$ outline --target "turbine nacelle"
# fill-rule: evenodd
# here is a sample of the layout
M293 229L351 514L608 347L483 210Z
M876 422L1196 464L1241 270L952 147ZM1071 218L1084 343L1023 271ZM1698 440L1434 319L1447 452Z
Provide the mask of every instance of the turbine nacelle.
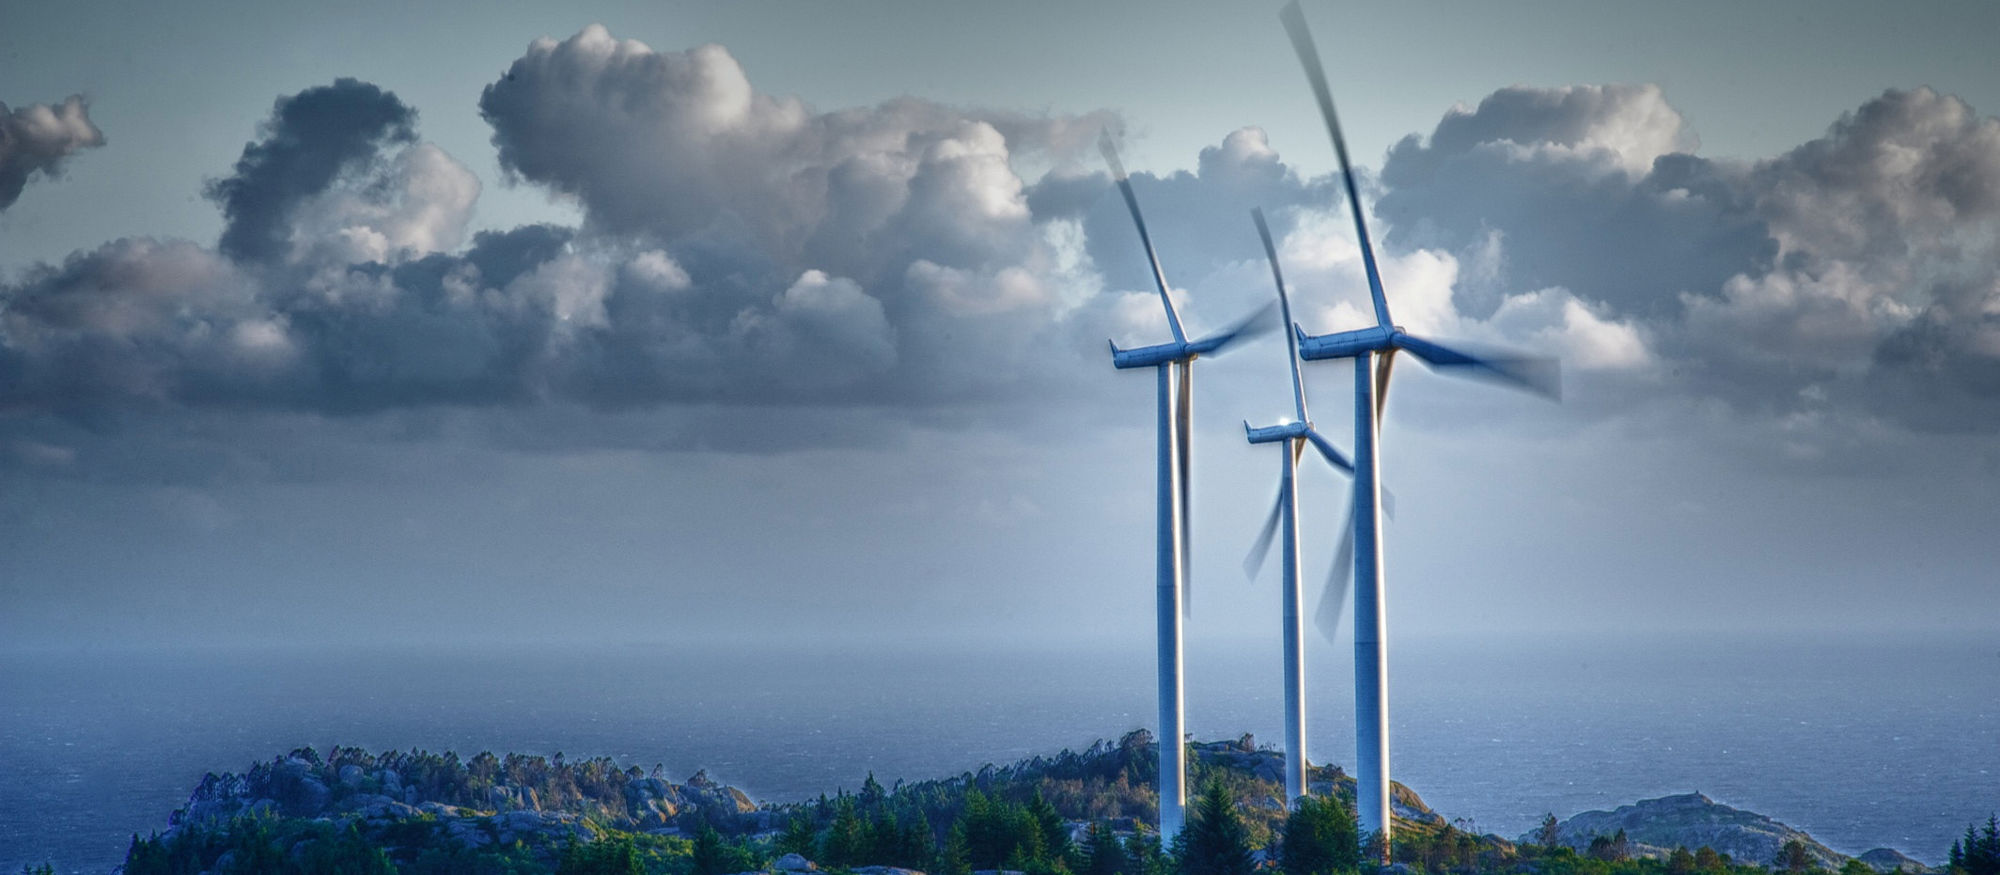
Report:
M1173 341L1156 345L1121 350L1114 342L1108 342L1112 353L1114 366L1119 369L1153 367L1173 362L1190 361L1201 355L1216 352L1239 338L1246 339L1262 332L1260 326L1274 305L1267 305L1221 332L1193 341Z
M1193 342L1171 342L1150 346L1127 349L1119 349L1114 342L1110 343L1114 366L1119 369L1154 367L1172 362L1191 361L1202 353L1213 352L1230 339L1226 335Z
M1272 443L1304 437L1312 430L1311 422L1293 421L1265 427L1252 427L1245 421L1244 426L1248 442L1252 444Z
M1401 329L1378 326L1314 336L1306 335L1302 328L1293 325L1298 337L1300 358L1308 361L1350 357L1363 353L1390 349L1396 345L1397 336L1402 334Z

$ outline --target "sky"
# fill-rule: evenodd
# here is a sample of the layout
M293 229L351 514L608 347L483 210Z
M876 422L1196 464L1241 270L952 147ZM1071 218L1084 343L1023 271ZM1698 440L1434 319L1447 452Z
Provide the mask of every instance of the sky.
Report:
M1153 379L1112 369L1105 347L1166 339L1142 252L1093 143L1116 134L1187 320L1200 332L1259 308L1274 294L1248 211L1268 211L1302 326L1314 334L1367 324L1359 255L1325 134L1272 6L597 3L147 7L0 2L0 70L0 646L22 648L440 642L969 642L1027 648L1138 644L1152 633ZM1592 634L1957 634L1995 630L1992 529L2000 501L2000 78L1986 44L2000 13L1980 4L1306 4L1351 139L1395 317L1412 332L1563 358L1562 403L1399 366L1381 462L1397 511L1385 534L1391 640ZM1241 563L1275 487L1274 451L1244 444L1241 429L1289 414L1283 343L1274 335L1197 364L1192 643L1276 642L1276 564L1247 581ZM1303 477L1306 568L1317 582L1338 538L1345 481L1311 466ZM1306 366L1315 422L1351 447L1351 369L1331 361Z

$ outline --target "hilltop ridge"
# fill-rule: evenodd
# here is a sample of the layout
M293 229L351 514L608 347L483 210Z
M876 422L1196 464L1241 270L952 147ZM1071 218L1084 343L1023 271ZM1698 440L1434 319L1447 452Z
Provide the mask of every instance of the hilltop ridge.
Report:
M257 842L284 844L284 854L359 853L395 872L487 871L496 860L523 872L551 870L580 848L615 843L677 875L686 861L704 853L754 868L786 855L833 854L836 866L887 864L915 871L942 865L968 818L1029 817L1048 838L1037 847L1053 861L1081 845L1094 827L1160 855L1149 826L1156 817L1156 746L1149 732L1137 729L1116 740L940 778L882 786L871 774L860 789L800 802L763 804L699 771L681 782L606 758L442 753L300 748L237 773L207 774L162 835L134 840L125 871L212 871L228 847ZM1547 861L1666 860L1676 848L1707 848L1722 865L1767 866L1786 842L1801 841L1812 864L1834 870L1854 859L1876 871L1928 871L1896 850L1877 849L1849 858L1785 824L1690 792L1572 816L1556 824L1554 846L1539 845L1540 836L1475 835L1427 806L1415 792L1397 783L1392 795L1398 827L1396 856L1435 871L1569 872ZM1245 736L1190 744L1190 784L1219 783L1233 798L1253 847L1275 847L1289 810L1282 796L1284 755ZM1355 781L1335 765L1311 767L1308 784L1314 793L1352 800ZM1614 834L1624 837L1614 853L1595 847Z

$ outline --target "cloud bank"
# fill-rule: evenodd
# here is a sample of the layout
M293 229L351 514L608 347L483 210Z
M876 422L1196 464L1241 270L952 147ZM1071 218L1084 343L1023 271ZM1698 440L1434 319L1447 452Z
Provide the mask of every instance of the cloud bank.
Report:
M36 175L51 177L60 174L63 160L84 149L104 146L104 134L89 120L87 104L80 95L74 95L55 105L32 104L11 110L0 101L0 211L4 211L18 200L30 178Z
M909 99L828 111L762 92L722 46L663 53L594 25L564 40L537 39L478 100L506 175L579 204L582 227L537 225L465 236L482 184L456 159L419 138L416 110L377 86L349 78L282 98L229 174L206 189L226 220L217 244L129 237L29 270L0 292L0 416L87 418L103 410L209 408L347 414L441 406L575 405L612 410L703 404L931 410L1037 398L1095 398L1082 370L1104 371L1102 340L1147 341L1164 330L1136 237L1104 174L1084 169L1078 153L1115 115L1038 117ZM1785 419L1843 410L1917 430L1989 429L2000 414L2000 123L1931 90L1889 91L1836 121L1824 136L1763 161L1714 161L1656 86L1506 88L1395 145L1367 184L1397 318L1416 331L1558 352L1598 395L1583 406L1607 417L1659 398L1724 402L1741 415ZM1246 217L1253 205L1271 210L1309 331L1361 325L1359 253L1333 180L1301 177L1254 127L1202 151L1193 171L1134 175L1170 277L1198 320L1224 318L1268 297L1268 274ZM101 138L74 99L59 113L73 133L38 169Z

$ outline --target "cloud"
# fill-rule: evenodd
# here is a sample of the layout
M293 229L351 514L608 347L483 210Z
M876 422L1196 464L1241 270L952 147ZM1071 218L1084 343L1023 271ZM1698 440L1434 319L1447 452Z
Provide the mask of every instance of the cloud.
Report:
M1498 251L1486 257L1489 270L1467 286L1464 303L1470 311L1491 311L1509 293L1563 286L1633 312L1668 315L1678 307L1680 292L1713 290L1733 275L1767 269L1777 249L1741 178L1742 169L1694 157L1697 140L1655 86L1580 86L1556 89L1504 88L1469 110L1459 106L1447 114L1427 138L1407 137L1392 148L1382 168L1378 210L1386 221L1386 244L1406 248L1437 248L1463 255L1497 243Z
M1075 153L1115 116L1038 118L906 99L828 111L760 92L722 47L661 53L593 26L565 40L536 40L480 98L503 168L517 180L576 200L582 228L535 225L463 239L481 184L458 160L418 138L415 111L378 87L349 78L283 98L229 176L210 186L227 222L218 246L130 237L26 272L0 290L0 407L84 419L108 409L271 409L333 415L443 407L638 409L742 405L893 410L912 419L1029 399L1102 398L1103 339L1145 343L1165 331L1137 237L1105 174L1083 170ZM1927 91L1886 93L1838 121L1825 136L1765 161L1708 161L1680 115L1649 85L1504 90L1392 148L1379 176L1363 174L1397 320L1431 336L1561 353L1573 372L1647 387L1586 409L1610 417L1662 396L1718 400L1762 416L1847 408L1925 429L1980 427L2000 411L2000 283L1993 221L2000 212L2000 132L1959 101ZM1320 332L1366 323L1360 264L1344 202L1331 177L1301 177L1255 128L1238 129L1198 154L1194 170L1132 177L1177 296L1199 332L1269 299L1268 274L1246 214L1257 205L1270 212L1303 325ZM20 430L11 457L53 459L21 447L59 444Z
M1994 339L2000 292L2000 121L1981 117L1961 100L1925 89L1887 92L1838 119L1824 135L1778 156L1756 161L1713 161L1692 154L1697 141L1654 87L1503 89L1472 110L1456 109L1425 139L1405 138L1387 156L1378 204L1392 248L1440 248L1470 266L1455 303L1468 314L1501 317L1556 288L1568 297L1561 322L1576 361L1671 370L1679 393L1724 400L1745 411L1783 417L1822 402L1920 429L1988 429L2000 420L2000 360Z
M86 148L102 147L105 137L88 117L88 107L82 96L74 95L55 105L31 104L10 111L4 102L0 102L0 212L17 201L32 175L51 177L60 173L64 159Z
M218 249L226 255L244 261L272 261L289 253L294 211L305 201L324 192L343 174L379 160L383 146L414 142L415 111L375 85L348 78L278 99L259 139L246 145L230 176L211 182L206 195L222 208L226 222Z

